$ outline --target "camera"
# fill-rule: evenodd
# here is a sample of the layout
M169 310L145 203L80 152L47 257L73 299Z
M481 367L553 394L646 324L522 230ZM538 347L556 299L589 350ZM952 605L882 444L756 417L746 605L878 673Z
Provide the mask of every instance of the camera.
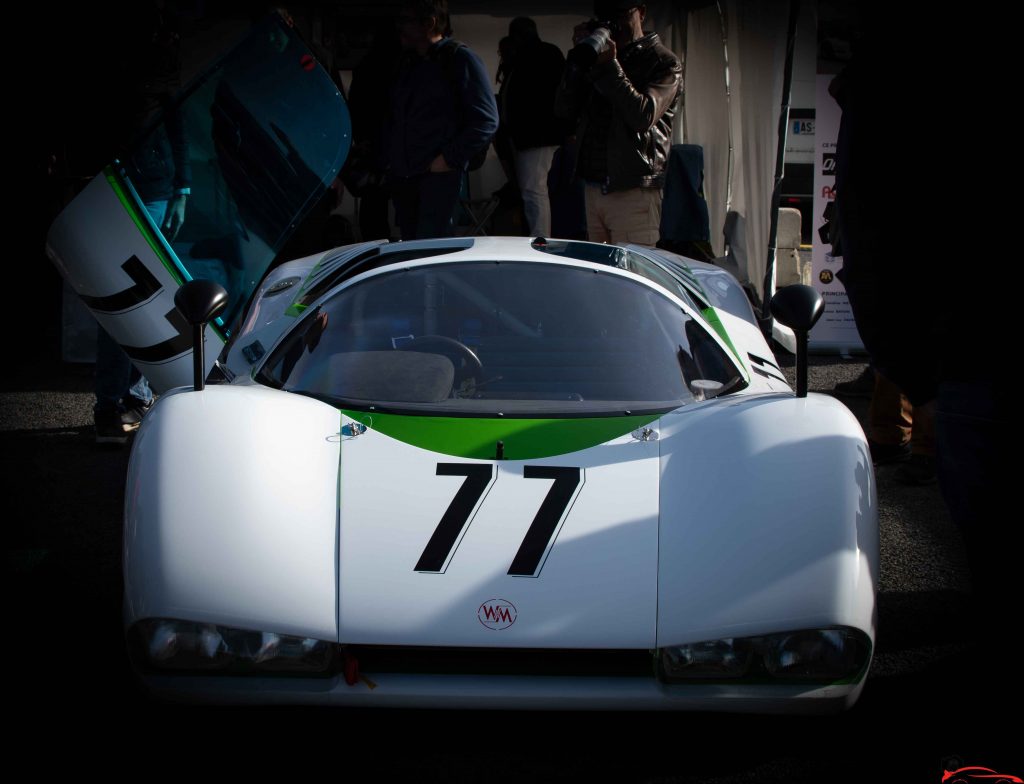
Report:
M584 69L592 67L598 55L608 48L608 44L617 29L617 25L609 20L591 19L584 23L590 34L579 42L568 54L567 60Z

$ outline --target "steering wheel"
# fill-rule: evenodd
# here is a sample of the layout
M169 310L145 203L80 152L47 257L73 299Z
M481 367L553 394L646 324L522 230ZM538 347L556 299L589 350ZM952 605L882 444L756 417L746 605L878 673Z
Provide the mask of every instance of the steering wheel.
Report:
M452 338L440 335L423 335L414 338L400 346L400 350L413 350L428 351L435 348L434 353L439 353L453 360L456 369L455 376L456 384L469 377L478 377L482 370L482 362L473 350L461 342Z

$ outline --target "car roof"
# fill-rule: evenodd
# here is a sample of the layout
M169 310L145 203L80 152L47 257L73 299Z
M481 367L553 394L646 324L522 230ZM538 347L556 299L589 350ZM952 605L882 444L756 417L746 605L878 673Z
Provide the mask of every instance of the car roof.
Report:
M554 264L586 268L603 267L611 274L628 278L655 289L676 302L727 351L739 358L712 307L713 303L684 258L676 256L672 262L659 251L632 245L615 245L583 241L521 237L459 237L392 242L378 241L349 246L325 253L302 284L288 312L297 317L310 307L317 305L339 288L390 271L399 264L411 268L435 264L473 263L483 261L507 261Z
M299 312L320 299L334 288L353 279L401 263L417 266L424 264L493 261L545 262L574 266L594 264L624 272L637 274L637 265L658 266L662 274L670 277L691 296L682 298L686 305L699 313L710 302L697 280L686 267L678 264L666 266L658 254L649 253L651 249L571 240L519 237L454 237L447 238L391 242L372 242L349 246L325 253L304 281L296 299ZM639 276L673 297L680 297L680 291L671 289L651 275L641 272Z

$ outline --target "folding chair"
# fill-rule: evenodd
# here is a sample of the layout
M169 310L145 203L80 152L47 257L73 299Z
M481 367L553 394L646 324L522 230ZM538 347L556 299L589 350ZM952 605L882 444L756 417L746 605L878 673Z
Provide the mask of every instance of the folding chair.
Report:
M459 201L467 219L466 221L459 220L457 224L460 229L458 233L462 236L488 236L487 223L499 205L500 201L496 195L475 199L471 198L469 183L469 172L464 172ZM468 226L468 230L462 231L462 226Z

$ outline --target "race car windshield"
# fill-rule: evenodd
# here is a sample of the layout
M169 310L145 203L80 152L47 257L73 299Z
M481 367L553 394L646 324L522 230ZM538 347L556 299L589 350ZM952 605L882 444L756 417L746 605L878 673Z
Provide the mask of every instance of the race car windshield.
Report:
M745 384L733 361L702 325L666 296L645 285L613 273L546 263L510 262L467 262L426 266L375 276L340 291L300 322L255 376L260 382L353 409L477 416L524 416L609 415L667 410L741 388Z

